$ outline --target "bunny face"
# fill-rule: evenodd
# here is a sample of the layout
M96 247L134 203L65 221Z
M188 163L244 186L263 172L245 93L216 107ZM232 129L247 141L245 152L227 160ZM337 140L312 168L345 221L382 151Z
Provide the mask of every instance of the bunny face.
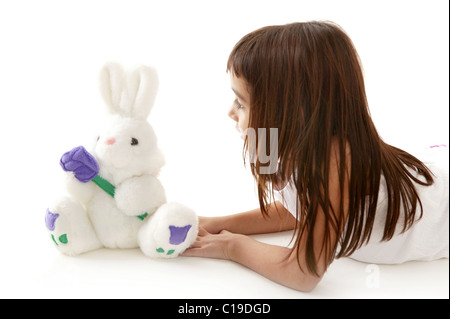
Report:
M145 173L154 173L159 167L154 163L155 157L161 156L157 147L156 136L152 128L146 121L130 118L124 118L118 115L111 117L110 123L102 131L98 138L95 148L95 153L101 167L104 167L107 171L112 172L119 170L132 172L132 175L139 175Z
M100 89L108 110L111 115L104 128L100 133L94 149L94 153L99 163L102 176L118 183L125 179L143 174L157 175L164 162L162 154L157 147L156 135L147 120L155 99L158 86L158 77L155 69L145 66L141 66L131 71L126 72L119 64L109 63L102 70L100 74Z

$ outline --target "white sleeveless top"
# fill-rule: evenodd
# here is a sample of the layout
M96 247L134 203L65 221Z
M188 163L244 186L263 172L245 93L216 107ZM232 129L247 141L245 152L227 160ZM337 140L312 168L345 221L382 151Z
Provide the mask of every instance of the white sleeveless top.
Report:
M443 146L429 148L418 157L431 171L434 175L434 183L430 186L415 185L423 206L423 217L404 233L400 234L403 224L401 217L396 231L396 235L390 240L381 242L387 211L387 200L385 178L381 177L380 187L376 214L370 241L357 250L349 257L362 262L384 264L396 264L414 260L432 260L449 257L449 152L447 147ZM295 218L297 197L295 186L290 182L282 189L274 192L275 198L280 201ZM420 216L420 210L415 216Z

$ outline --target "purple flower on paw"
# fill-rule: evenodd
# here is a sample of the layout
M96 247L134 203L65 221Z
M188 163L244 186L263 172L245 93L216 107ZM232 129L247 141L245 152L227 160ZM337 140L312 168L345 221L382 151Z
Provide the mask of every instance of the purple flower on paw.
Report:
M93 156L82 146L79 146L66 153L61 157L60 163L64 171L70 171L74 172L75 177L81 182L85 183L90 181L97 175L99 171L99 167L97 162Z
M51 231L53 231L55 228L55 224L56 220L59 216L59 214L55 214L49 211L49 209L47 209L45 217L45 223L47 228Z
M174 245L178 245L184 242L191 227L191 225L187 225L183 227L179 227L171 225L169 226L170 234L170 238L169 240L170 244Z

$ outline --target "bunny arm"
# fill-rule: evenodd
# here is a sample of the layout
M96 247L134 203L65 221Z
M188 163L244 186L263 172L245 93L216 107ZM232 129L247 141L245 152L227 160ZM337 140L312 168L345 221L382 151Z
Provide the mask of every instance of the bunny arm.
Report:
M116 201L117 207L127 215L132 216L138 216L147 213L151 214L160 206L166 202L166 198L164 189L160 181L152 175L143 175L138 177L134 177L126 180L117 186L116 187L114 197Z

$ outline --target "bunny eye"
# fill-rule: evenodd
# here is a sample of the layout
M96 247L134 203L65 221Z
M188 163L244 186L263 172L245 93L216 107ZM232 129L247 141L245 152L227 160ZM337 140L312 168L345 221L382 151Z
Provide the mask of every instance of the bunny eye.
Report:
M138 141L136 138L131 138L131 145L134 145L132 146L137 145L138 145L139 142Z

